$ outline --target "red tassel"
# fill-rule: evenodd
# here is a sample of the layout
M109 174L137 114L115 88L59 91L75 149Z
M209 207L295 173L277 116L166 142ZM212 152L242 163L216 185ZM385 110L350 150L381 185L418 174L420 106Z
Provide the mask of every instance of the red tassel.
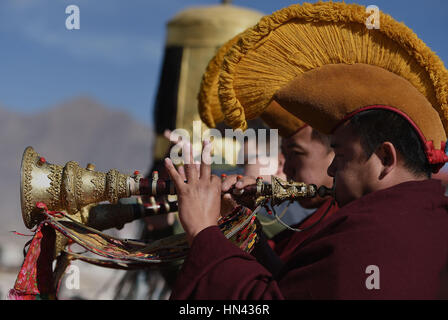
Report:
M8 298L12 300L26 300L49 299L53 299L57 296L54 291L52 265L54 251L55 231L49 226L45 226L44 222L39 225L26 254L24 261L18 275L13 289L9 290Z
M445 152L446 142L441 142L441 149L439 150L434 148L434 146L433 141L426 141L425 144L425 152L427 156L429 163L433 165L437 165L436 167L433 171L433 173L437 173L444 165L448 161L448 157Z

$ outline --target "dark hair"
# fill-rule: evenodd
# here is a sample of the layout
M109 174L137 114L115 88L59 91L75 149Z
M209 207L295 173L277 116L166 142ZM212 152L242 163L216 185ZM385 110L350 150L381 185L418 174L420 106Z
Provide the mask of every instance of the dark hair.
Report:
M363 149L368 159L373 154L382 143L387 141L393 144L397 151L402 155L404 162L404 166L417 176L425 175L430 179L433 167L429 163L425 154L422 142L414 127L404 117L397 113L389 110L380 109L361 111L350 119L349 126L360 138Z
M316 140L318 141L327 148L328 153L332 151L331 144L331 140L329 135L326 135L312 128L312 131L311 136L312 140Z

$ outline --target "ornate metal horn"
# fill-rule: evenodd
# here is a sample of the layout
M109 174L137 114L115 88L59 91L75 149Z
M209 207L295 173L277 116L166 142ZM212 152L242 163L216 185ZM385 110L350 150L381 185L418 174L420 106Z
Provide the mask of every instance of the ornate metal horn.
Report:
M135 214L135 208L115 208L106 207L89 216L90 205L105 201L115 204L121 198L126 198L136 195L143 195L156 196L177 194L172 181L159 179L157 171L153 173L152 179L145 178L136 171L133 176L123 174L115 169L110 170L106 173L95 171L92 164L87 165L87 168L81 168L77 162L71 161L62 166L49 163L31 147L27 147L23 155L21 169L21 197L22 215L25 226L31 229L42 219L41 210L36 207L36 202L44 202L50 211L64 211L72 215L79 214L83 223L94 226L99 229L123 224L150 214L166 213L177 208L175 205L166 203L154 203L141 214ZM230 190L237 196L242 194L259 199L270 198L273 204L277 204L283 201L314 197L319 193L316 185L297 182L285 181L272 176L271 184L265 183L258 177L256 185L248 186L242 190Z
M112 203L117 203L118 199L138 194L138 180L143 177L137 174L133 176L125 175L113 169L106 173L94 171L94 166L90 164L85 169L80 167L77 162L71 161L62 167L48 162L31 147L27 147L24 152L21 167L21 203L23 220L27 228L33 228L40 220L40 210L36 209L36 202L44 202L50 210L64 210L70 214L74 214L87 205L104 201L108 201Z

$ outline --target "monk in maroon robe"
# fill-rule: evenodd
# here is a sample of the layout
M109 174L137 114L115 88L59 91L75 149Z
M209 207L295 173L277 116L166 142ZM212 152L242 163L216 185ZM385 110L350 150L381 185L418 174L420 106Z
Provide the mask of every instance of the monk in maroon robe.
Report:
M313 183L316 184L331 187L333 180L327 173L327 169L333 159L334 154L330 144L329 136L324 135L313 129L304 123L295 133L282 139L281 151L284 156L284 161L282 172L287 176L288 180L299 181L309 184ZM305 230L301 232L296 232L289 230L285 230L277 234L274 238L267 240L264 236L256 245L253 254L260 262L272 257L272 253L266 252L272 249L279 258L284 261L288 260L292 251L309 235L309 230ZM323 198L318 196L310 199L306 198L297 200L301 206L307 209L318 209L303 221L291 227L305 229L321 219L324 220L331 216L337 209L337 205L334 204L328 196ZM256 183L256 177L245 176L238 180L237 175L228 175L222 185L222 191L225 192L232 188L241 189L249 185ZM223 196L222 202L229 206L231 195L228 193ZM246 205L254 209L250 203L252 201L245 201Z
M194 239L190 253L176 284L171 298L176 299L394 299L434 299L440 297L440 275L446 263L447 241L446 231L448 227L448 199L443 196L444 190L438 180L429 180L422 182L408 182L370 194L351 203L317 227L312 236L298 248L280 273L275 277L262 266L249 254L243 252L224 237L217 227L206 228ZM376 266L378 270L378 288L369 288L369 266Z
M295 249L287 263L276 270L268 270L249 254L243 252L227 240L216 226L219 210L221 184L218 177L210 176L210 166L203 163L199 173L194 165L186 165L188 184L180 177L170 161L166 160L166 166L178 189L180 218L191 244L191 249L172 294L173 299L429 299L448 297L446 292L448 239L446 232L448 225L448 200L444 195L444 189L439 181L429 179L431 169L423 155L423 150L410 125L400 116L391 117L389 111L375 110L360 113L338 128L331 139L336 155L328 170L329 175L335 178L335 198L342 209L314 228L308 238ZM380 125L391 130L390 139L374 141L375 129ZM356 125L351 125L353 118Z
M286 262L290 259L292 254L311 233L313 225L327 219L334 214L339 209L332 199L328 199L314 212L305 219L299 223L290 227L296 229L300 229L304 231L298 232L288 229L287 229L274 236L273 238L268 240L269 245L279 257L282 261Z

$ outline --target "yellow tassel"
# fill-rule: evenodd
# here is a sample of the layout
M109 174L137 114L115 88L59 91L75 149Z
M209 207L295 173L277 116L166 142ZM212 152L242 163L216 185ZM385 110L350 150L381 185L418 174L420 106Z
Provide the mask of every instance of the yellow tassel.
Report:
M224 114L222 113L218 95L218 86L219 74L224 57L230 47L231 47L236 43L239 38L240 34L239 34L220 47L215 55L209 63L203 76L198 96L198 108L201 119L208 127L213 128L219 123L224 120Z

